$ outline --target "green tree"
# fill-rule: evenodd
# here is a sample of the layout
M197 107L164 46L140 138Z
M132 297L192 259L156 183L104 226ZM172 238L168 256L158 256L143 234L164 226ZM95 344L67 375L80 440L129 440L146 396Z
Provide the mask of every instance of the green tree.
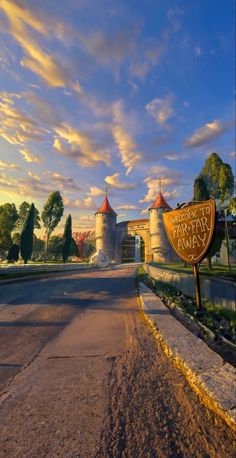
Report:
M9 263L14 262L19 260L19 252L20 246L17 244L13 244L10 248L7 257L7 259Z
M69 254L69 256L74 256L78 257L79 255L79 249L73 237L72 236L71 242Z
M30 204L27 202L25 201L21 203L19 207L19 217L16 224L17 229L21 232L24 226L26 220L28 216L30 208ZM40 217L38 209L35 207L34 227L35 229L39 229L41 228L40 221Z
M201 201L209 199L209 194L205 181L200 177L199 177L195 179L194 186L194 201Z
M43 222L46 229L45 255L44 259L46 263L48 247L49 239L53 231L58 224L62 216L64 211L63 200L59 191L53 191L49 196L49 197L44 207L41 217Z
M228 208L227 209L229 214L233 215L235 218L236 214L236 197L232 197L229 202L228 204Z
M216 229L214 234L212 243L209 251L207 257L208 267L211 271L212 267L212 265L211 261L213 256L217 253L219 253L221 248L222 242L224 238L224 232L220 229L219 225L216 225Z
M44 257L44 252L45 244L44 240L43 240L39 238L34 234L33 249L32 258L34 261L38 261L43 259Z
M33 249L33 241L34 221L34 210L35 208L33 203L32 202L28 216L21 234L20 247L21 255L23 259L26 265L28 261L31 257Z
M69 216L67 218L65 225L63 237L63 246L62 248L63 260L64 264L67 260L69 255L71 243L72 241L72 219L70 213Z
M214 152L207 159L200 173L199 178L203 179L210 195L222 202L231 197L233 193L234 185L234 179L231 167L229 164L224 163L218 155L218 154Z
M11 233L15 227L18 217L18 213L15 204L13 204L7 203L0 206L0 250L4 252L8 250L12 244Z
M62 250L63 240L61 236L60 236L55 235L50 237L48 245L48 254L47 256L49 260L62 260Z

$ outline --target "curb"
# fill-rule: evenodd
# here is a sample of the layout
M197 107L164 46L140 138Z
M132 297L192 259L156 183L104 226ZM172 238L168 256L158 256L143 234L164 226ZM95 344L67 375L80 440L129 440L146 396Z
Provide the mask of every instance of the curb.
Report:
M170 345L167 338L154 320L149 315L148 308L145 304L145 300L141 291L138 291L138 300L140 304L140 311L144 320L148 325L156 338L159 342L165 354L172 362L184 375L192 389L196 392L201 402L210 410L223 419L232 430L236 432L236 409L235 402L233 399L236 388L236 379L234 386L234 392L223 402L217 395L217 391L214 387L220 384L223 375L223 371L229 372L230 378L234 370L233 366L224 364L220 366L207 371L201 370L198 371L193 369L183 357L178 350L175 345ZM193 338L200 340L199 338L192 334ZM145 287L151 295L152 291ZM217 379L217 373L216 369L218 369L219 376ZM162 303L163 307L168 308ZM233 405L229 409L229 405ZM172 314L173 319L176 320L173 316Z

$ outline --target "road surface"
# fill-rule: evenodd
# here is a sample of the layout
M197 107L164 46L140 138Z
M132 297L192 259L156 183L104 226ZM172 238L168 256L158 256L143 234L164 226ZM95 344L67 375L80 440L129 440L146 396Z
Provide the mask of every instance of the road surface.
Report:
M200 404L182 375L166 357L139 314L135 290L135 268L116 270L64 274L0 286L0 380L1 394L0 399L1 413L0 456L9 458L74 457L88 458L99 457L159 457L225 458L234 456L233 437L226 425Z

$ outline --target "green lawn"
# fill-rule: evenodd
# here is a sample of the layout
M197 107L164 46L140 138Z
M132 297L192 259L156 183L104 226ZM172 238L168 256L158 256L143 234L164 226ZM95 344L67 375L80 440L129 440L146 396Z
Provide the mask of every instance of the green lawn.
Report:
M229 272L228 266L222 265L217 264L217 265L212 264L212 270L209 269L207 265L203 264L201 265L200 266L200 274L204 275L213 276L223 277L235 280L236 276L236 267L235 265L231 267L231 271ZM192 268L189 264L186 268L182 262L177 262L175 263L150 263L152 266L164 269L172 270L176 270L176 271L185 273L187 272L192 273Z

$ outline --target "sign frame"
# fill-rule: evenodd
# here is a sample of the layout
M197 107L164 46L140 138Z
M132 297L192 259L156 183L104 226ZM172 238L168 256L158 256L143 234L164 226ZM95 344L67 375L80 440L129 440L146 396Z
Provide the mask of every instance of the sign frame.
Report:
M206 257L209 250L211 246L214 233L215 229L216 209L215 202L213 197L205 201L197 202L191 202L187 204L184 203L175 209L174 210L163 213L163 220L166 234L169 242L172 248L179 258L185 262L189 264L194 265L199 263ZM207 243L202 251L200 251L198 255L193 254L186 256L179 251L178 251L171 235L171 232L168 227L168 221L171 217L178 217L181 213L181 216L185 214L190 210L201 209L205 208L210 206L211 210L210 215L210 226ZM173 212L175 215L173 216Z

